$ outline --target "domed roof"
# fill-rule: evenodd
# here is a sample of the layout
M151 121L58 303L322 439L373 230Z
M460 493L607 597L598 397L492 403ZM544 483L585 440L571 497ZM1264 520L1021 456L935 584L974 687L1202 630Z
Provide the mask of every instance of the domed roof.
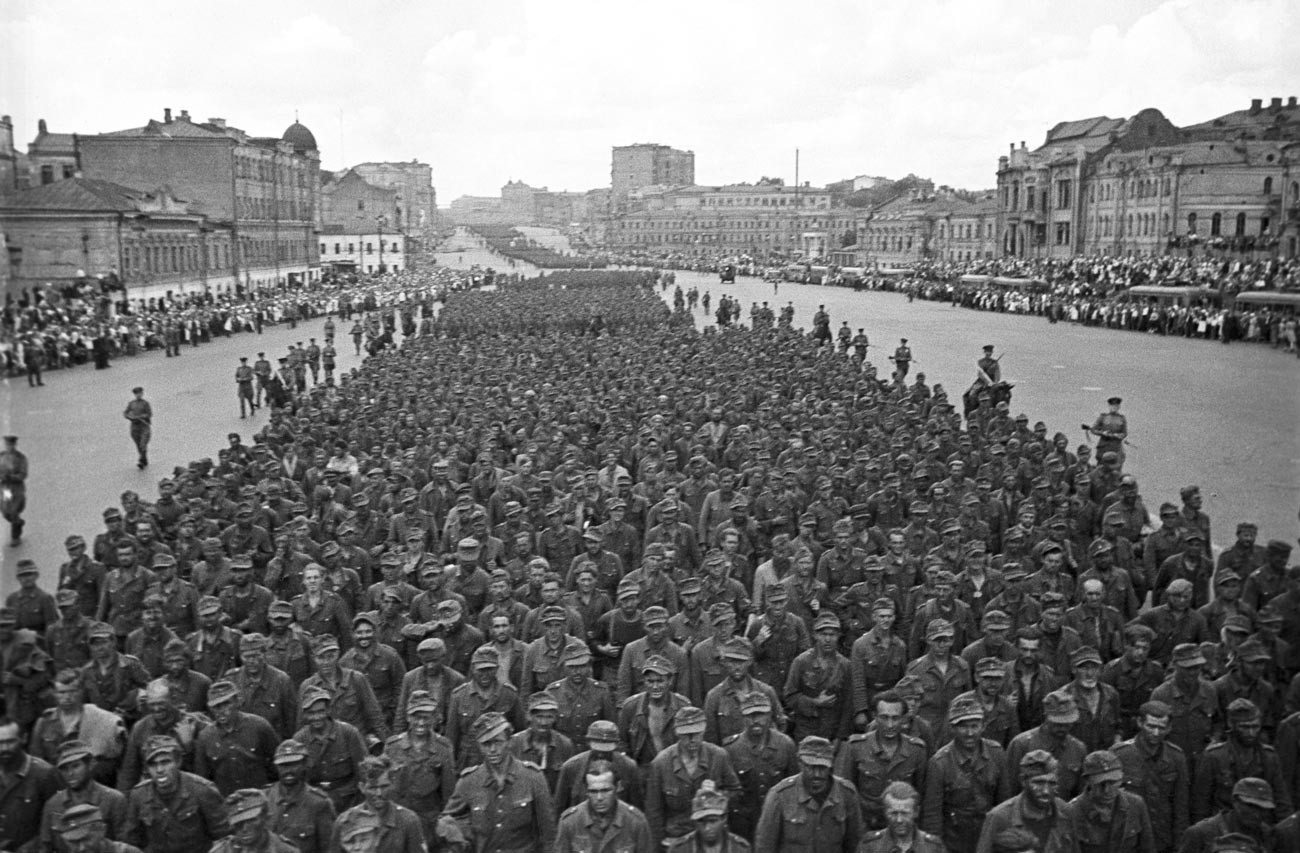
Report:
M283 132L282 139L292 144L296 151L300 153L308 151L317 151L318 147L313 133L300 122L296 121Z

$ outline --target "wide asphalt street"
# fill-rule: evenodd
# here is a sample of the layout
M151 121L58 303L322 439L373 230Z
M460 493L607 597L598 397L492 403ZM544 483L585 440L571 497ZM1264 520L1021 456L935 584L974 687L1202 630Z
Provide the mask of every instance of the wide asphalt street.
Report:
M714 306L723 292L741 299L746 323L751 302L767 300L775 307L794 302L796 326L809 326L818 304L825 304L835 328L847 319L854 330L863 326L873 343L869 358L884 370L899 337L909 337L915 360L912 367L957 395L972 381L981 344L992 342L1003 357L1004 376L1016 385L1012 408L1067 434L1074 445L1086 440L1079 424L1092 422L1110 394L1124 396L1132 440L1128 464L1153 515L1161 500L1176 500L1180 486L1200 483L1218 546L1229 545L1236 522L1248 519L1260 524L1260 538L1295 539L1300 498L1300 361L1262 346L1208 343L1049 323L1041 319L985 313L920 301L910 304L901 295L782 283L776 295L770 284L747 278L722 288L716 276L678 272L677 284L711 291ZM24 378L0 382L0 423L3 433L15 433L30 461L26 537L21 547L0 546L0 595L14 590L13 565L22 556L36 560L43 587L52 588L67 534L77 532L89 538L102 530L101 512L129 488L155 498L157 480L193 459L215 455L231 431L248 437L267 421L264 409L251 419L240 420L233 378L239 356L265 351L272 360L294 342L323 337L323 319L219 340L170 359L157 352L116 360L107 372L86 366L47 373L45 388L29 389ZM133 386L143 385L155 411L150 468L138 471L123 412ZM437 256L440 263L455 267L488 266L507 271L509 264L464 235ZM343 327L339 328L341 373L360 364ZM713 322L697 308L697 323ZM536 272L519 264L514 271Z
M871 343L867 358L885 375L893 368L888 358L905 336L914 356L909 380L924 371L928 384L941 383L955 404L974 379L982 345L993 344L1002 359L1003 378L1014 384L1011 412L1045 422L1051 435L1061 430L1075 447L1088 439L1080 425L1093 423L1111 395L1121 396L1131 438L1125 470L1137 476L1140 493L1154 519L1161 502L1180 503L1179 490L1189 484L1200 484L1216 547L1231 546L1238 521L1258 523L1260 544L1273 537L1294 543L1300 528L1300 359L1263 345L1192 340L1047 321L1043 318L985 312L918 300L912 303L898 293L782 283L778 292L760 279L740 277L733 285L721 285L716 274L676 272L676 285L711 292L711 310L724 292L742 301L742 323L747 325L751 303L767 301L776 312L789 301L795 305L795 327L811 328L813 314L824 304L834 333L846 319L855 333L863 327ZM715 322L696 307L697 325Z

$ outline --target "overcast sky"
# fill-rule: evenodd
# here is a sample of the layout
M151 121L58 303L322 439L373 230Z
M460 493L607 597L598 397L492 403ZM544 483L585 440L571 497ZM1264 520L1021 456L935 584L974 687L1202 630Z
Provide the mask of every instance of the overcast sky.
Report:
M432 165L440 206L463 194L496 195L507 178L562 191L608 186L611 146L656 141L695 151L698 183L755 181L764 174L794 179L794 151L801 148L801 178L817 184L861 174L899 177L910 172L971 190L994 185L996 162L1012 140L1038 145L1052 123L1095 115L1128 116L1153 106L1181 125L1246 107L1251 98L1300 95L1300 5L1293 0L1034 0L802 0L651 0L647 2L380 0L177 3L173 0L5 0L0 6L0 110L12 114L20 150L34 137L39 117L54 130L93 133L138 126L170 107L201 120L217 115L255 135L278 135L298 115L316 135L326 169L368 160L420 159Z

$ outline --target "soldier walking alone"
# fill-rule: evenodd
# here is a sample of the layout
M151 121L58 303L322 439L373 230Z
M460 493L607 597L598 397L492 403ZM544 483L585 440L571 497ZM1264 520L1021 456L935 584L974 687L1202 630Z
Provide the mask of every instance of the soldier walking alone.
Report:
M148 446L151 436L152 412L151 406L144 398L144 388L137 386L131 390L135 397L128 403L123 415L130 422L130 436L138 451L138 458L137 467L141 470L148 466Z

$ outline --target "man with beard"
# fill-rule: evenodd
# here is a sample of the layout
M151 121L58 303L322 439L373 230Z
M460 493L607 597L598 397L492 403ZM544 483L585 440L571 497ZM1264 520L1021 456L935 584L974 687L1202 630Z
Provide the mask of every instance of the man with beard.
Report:
M740 780L741 790L735 799L730 820L730 828L744 838L752 837L757 824L766 792L779 781L798 772L797 751L793 740L773 726L774 701L762 692L757 691L746 694L739 705L744 724L743 730L725 739L723 745Z
M788 612L788 591L782 584L772 584L765 591L765 610L760 616L751 620L745 632L746 637L752 641L755 650L754 677L772 686L784 686L787 675L794 660L813 645L806 622Z
M1275 845L1276 837L1273 818L1277 804L1274 791L1267 781L1251 776L1237 781L1233 787L1231 808L1193 824L1184 834L1178 849L1180 853L1211 853L1215 848L1216 841L1229 834L1245 836L1254 845L1254 850L1270 851L1286 849Z
M1009 798L1012 789L1003 748L997 741L983 737L985 714L978 699L970 694L964 694L951 702L948 715L948 726L953 739L937 751L929 761L926 773L921 825L926 831L941 838L950 853L974 853L978 839L978 829L990 807Z
M385 744L383 754L393 765L394 801L415 813L423 825L426 839L434 839L437 819L455 784L455 758L450 741L433 731L433 724L438 710L436 701L426 691L414 691L406 705L407 724L405 733L391 737Z
M457 781L454 793L444 809L444 818L454 821L464 837L472 839L472 848L479 853L529 853L552 849L556 832L556 821L551 794L541 773L513 756L507 747L512 725L505 715L496 711L487 711L472 721L471 735L476 741L475 752L483 757L482 763L463 772ZM440 837L447 837L440 825Z
M41 819L40 840L41 850L68 853L69 848L58 832L60 818L71 809L88 805L97 808L109 837L115 840L126 835L126 795L94 780L93 773L95 757L88 745L79 740L69 739L59 745L56 765L63 788L45 803Z
M1151 643L1155 633L1146 625L1130 624L1123 629L1124 652L1119 658L1109 661L1102 669L1101 680L1117 689L1119 695L1121 730L1124 735L1131 736L1138 731L1138 709L1164 680L1164 668L1148 658Z
M1074 827L1068 813L1068 803L1056 795L1058 784L1058 761L1045 751L1035 749L1025 754L1018 763L1019 777L1017 787L1023 787L1022 792L1004 801L990 811L984 821L976 849L977 853L993 853L995 839L1004 831L1011 828L1022 828L1032 833L1036 843L1034 850L1049 853L1075 850Z
M218 679L238 664L239 632L223 624L223 613L219 599L212 596L206 596L198 602L197 610L199 623L198 630L188 636L186 641L193 656L195 670L210 679Z
M692 799L690 814L693 829L685 835L666 842L666 849L678 853L689 853L693 851L708 851L712 853L748 853L750 846L744 837L727 831L727 814L730 808L728 795L719 791L712 780L705 780Z
M410 810L394 802L390 795L394 783L391 760L383 757L368 756L361 763L361 790L363 802L349 811L362 813L375 818L379 825L378 849L389 853L425 853L424 831L420 819ZM347 824L350 816L345 812L338 823ZM336 830L335 850L341 849Z
M920 811L920 795L914 787L905 782L897 781L889 783L882 795L886 827L864 836L860 853L891 853L896 850L914 851L918 853L947 853L944 843L938 837L919 828L917 821Z
M1171 708L1161 702L1151 701L1142 705L1139 713L1137 734L1133 739L1119 743L1111 750L1120 761L1124 772L1124 785L1127 791L1141 798L1148 807L1154 835L1154 849L1159 853L1171 853L1189 824L1189 774L1186 759L1181 749L1169 741Z
M586 748L586 733L589 726L597 720L613 720L615 711L612 692L607 685L592 678L590 649L581 642L571 644L564 652L564 677L547 686L547 691L554 696L558 704L556 730L570 738L578 750Z
M205 712L207 707L207 696L211 681L209 677L192 669L192 649L182 640L173 640L163 649L163 674L159 677L169 687L172 700L181 710Z
M416 652L420 665L407 672L403 679L402 687L394 722L395 729L400 732L405 730L408 720L408 704L412 695L418 691L428 692L436 706L433 727L434 731L445 730L445 711L452 691L465 681L465 677L446 665L446 647L444 641L438 638L428 638L419 642Z
M508 743L508 748L517 758L534 766L542 771L550 790L554 793L562 765L576 753L572 740L555 730L555 722L559 704L552 695L546 692L536 692L528 698L528 727L522 731L514 734Z
M501 713L508 721L521 721L522 713L517 691L511 685L501 683L498 677L499 660L492 648L480 648L473 653L470 678L452 691L447 709L446 734L456 750L460 768L464 769L478 763L481 758L478 747L479 741L475 734L474 721L490 712Z
M1072 657L1073 680L1062 688L1061 692L1072 697L1080 714L1079 721L1071 731L1091 752L1111 747L1119 739L1119 698L1116 689L1099 681L1102 659L1095 648L1085 646L1075 651Z
M522 694L529 695L546 687L563 676L564 657L568 647L581 641L567 633L568 613L564 607L557 605L547 605L542 610L543 634L529 643L523 655L518 686Z
M243 665L229 672L226 677L238 689L240 709L245 713L254 714L268 721L280 739L289 737L296 727L297 696L290 676L267 663L266 651L268 644L267 638L260 634L252 633L241 636L240 653ZM209 704L213 700L209 690Z
M1193 777L1191 800L1191 815L1193 820L1202 820L1230 807L1232 799L1231 788L1238 780L1247 777L1263 779L1271 786L1280 815L1289 815L1293 810L1278 754L1273 747L1261 742L1261 713L1259 707L1247 699L1239 698L1232 701L1227 710L1228 733L1227 740L1210 745L1198 759Z
M271 820L267 795L262 790L247 788L230 793L224 802L231 833L213 846L213 853L302 853L293 844L271 831Z
M55 707L46 710L36 722L30 738L32 754L57 767L63 743L74 740L88 750L93 758L94 777L113 782L126 739L126 729L120 716L86 702L81 674L74 670L62 670L56 674L54 681Z
M178 639L177 635L164 624L165 618L166 597L160 592L151 590L145 599L141 620L141 626L135 629L127 636L124 649L127 654L139 659L151 677L159 677L165 673L164 653L167 646Z
M523 670L523 663L528 646L516 638L514 625L508 616L498 615L493 617L486 630L488 643L484 644L497 652L499 664L498 677L502 682L515 686L518 690Z
M335 817L335 811L330 799L324 792L306 783L308 749L297 740L288 739L280 743L276 750L274 762L279 781L266 788L270 828L277 835L293 844L300 853L325 853L329 852Z
M1018 766L1021 758L1032 752L1047 752L1059 765L1057 772L1059 780L1058 790L1069 796L1077 794L1080 788L1080 769L1087 750L1083 743L1070 733L1081 716L1072 696L1062 690L1047 695L1043 700L1044 720L1039 726L1023 732L1014 738L1008 748L1008 760L1011 766ZM1018 784L1014 784L1012 790L1019 790Z
M734 735L746 731L747 724L742 711L744 699L753 694L763 695L768 701L774 724L779 730L784 728L786 718L774 688L753 678L751 672L753 653L751 644L746 639L731 637L721 648L720 652L725 672L725 679L709 691L704 704L707 725L705 739L709 742L722 745Z
M0 716L0 850L19 851L27 845L35 843L39 837L43 808L59 789L60 781L56 770L46 762L27 753L23 746L19 724L8 717Z
M241 712L239 690L231 681L214 682L209 692L209 707L214 723L198 734L195 751L195 773L211 781L227 796L240 788L265 787L274 777L273 758L279 739L269 722L257 715Z
M147 853L207 853L215 842L229 834L229 826L222 797L212 782L180 769L180 746L174 738L161 735L151 737L145 746L144 759L147 775L144 782L131 788L128 794L127 841Z
M1211 683L1201 676L1207 661L1194 643L1184 643L1174 647L1171 658L1172 676L1158 685L1150 694L1150 698L1170 706L1172 727L1170 740L1182 749L1190 763L1194 764L1205 750L1213 732L1219 729L1222 720L1215 691Z
M740 792L740 784L726 752L719 746L704 742L705 716L701 709L687 705L674 714L673 724L677 742L661 751L651 763L646 779L646 814L652 838L657 845L667 839L678 838L690 832L690 803L704 779L712 779L719 789L730 794Z
M672 681L673 689L685 693L688 660L684 651L669 639L668 629L669 611L663 607L653 606L645 609L640 619L645 635L628 643L622 650L615 695L616 701L623 702L629 697L642 691L645 683L637 676L643 672L643 664L652 656L664 657L673 664L674 674Z
M886 806L882 798L887 784L901 782L923 787L928 755L926 744L922 739L903 734L902 727L906 712L905 703L895 691L887 690L875 696L874 725L871 732L851 735L841 746L835 764L835 775L853 784L857 790L865 827L871 831L886 828Z
M1075 824L1075 833L1080 853L1153 853L1156 849L1152 826L1146 805L1140 797L1122 790L1124 771L1119 759L1108 750L1090 752L1083 762L1084 791L1069 803L1069 813Z
M865 831L856 792L848 782L832 774L833 746L827 739L808 735L798 745L799 772L777 783L766 795L755 835L755 850L759 853L779 853L784 850L798 849L823 853L856 853Z
M585 772L584 782L586 798L584 802L561 811L554 853L577 853L584 851L612 848L629 853L652 853L654 848L645 817L639 810L619 798L614 771L603 764Z
M340 667L361 673L370 685L377 701L386 727L391 729L402 683L406 672L406 667L394 649L376 641L376 619L373 613L360 613L352 620L354 644L339 660Z
M333 635L321 634L313 640L313 661L316 672L298 687L299 700L305 699L309 691L320 688L331 696L331 714L335 719L355 726L372 745L389 736L389 730L374 692L365 676L359 671L342 667L339 662L339 643Z

